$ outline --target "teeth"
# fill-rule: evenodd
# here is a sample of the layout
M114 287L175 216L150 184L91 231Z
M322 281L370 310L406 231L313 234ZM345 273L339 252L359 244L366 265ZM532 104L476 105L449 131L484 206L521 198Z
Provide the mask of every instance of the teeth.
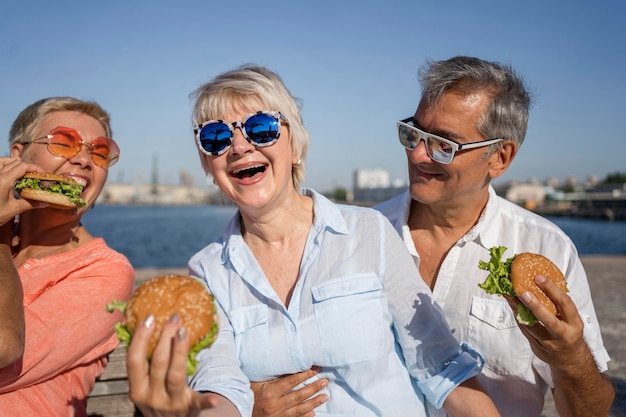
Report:
M263 166L262 164L258 164L260 165L245 167L247 168L241 168L243 169L233 171L234 174L238 174L249 170L257 169L261 169Z
M72 177L75 181L84 187L87 185L87 181L83 178L80 178Z

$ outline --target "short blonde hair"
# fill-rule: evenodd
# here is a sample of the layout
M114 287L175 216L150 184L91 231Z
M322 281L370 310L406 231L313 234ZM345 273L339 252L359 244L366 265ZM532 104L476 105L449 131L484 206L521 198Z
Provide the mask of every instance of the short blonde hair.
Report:
M278 74L264 67L252 64L245 64L232 70L222 73L198 88L189 96L195 100L193 109L192 120L194 127L208 120L216 119L221 115L233 112L251 113L260 110L273 110L281 112L287 120L292 144L292 157L298 159L300 163L292 166L292 178L294 186L298 191L305 174L305 160L309 145L309 135L303 124L301 116L301 100L293 97ZM205 155L198 150L204 171L208 173Z
M61 111L74 111L86 114L97 120L102 126L107 137L112 139L112 132L110 124L110 115L96 101L86 101L71 97L51 97L42 99L35 102L24 109L18 116L12 125L9 134L9 146L18 143L28 143L33 139L36 132L45 117L49 114Z

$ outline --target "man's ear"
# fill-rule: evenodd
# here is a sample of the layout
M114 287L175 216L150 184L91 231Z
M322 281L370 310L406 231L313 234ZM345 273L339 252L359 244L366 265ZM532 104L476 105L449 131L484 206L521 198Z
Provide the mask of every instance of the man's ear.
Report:
M490 156L490 168L489 172L491 179L495 179L504 173L509 168L519 148L517 143L512 140L505 140L499 150Z

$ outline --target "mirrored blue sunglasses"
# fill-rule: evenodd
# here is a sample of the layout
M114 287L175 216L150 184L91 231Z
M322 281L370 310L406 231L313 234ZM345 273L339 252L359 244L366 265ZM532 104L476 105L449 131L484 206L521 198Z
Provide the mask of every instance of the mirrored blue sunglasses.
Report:
M199 125L194 129L197 145L202 152L208 155L217 156L226 152L231 146L235 128L240 128L243 135L250 143L258 147L264 147L273 145L280 136L280 126L283 124L288 126L287 120L280 112L274 111L259 111L253 114L249 114L243 122L235 122L229 123L222 120L209 120Z

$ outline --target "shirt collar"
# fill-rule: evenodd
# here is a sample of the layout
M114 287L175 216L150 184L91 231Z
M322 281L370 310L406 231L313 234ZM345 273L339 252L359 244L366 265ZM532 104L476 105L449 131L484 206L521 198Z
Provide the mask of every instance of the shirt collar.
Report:
M314 213L313 228L319 231L326 229L330 229L336 233L343 234L347 234L349 230L340 209L341 205L333 202L327 198L313 190L308 188L303 188L303 194L313 198L314 206Z
M316 232L316 234L328 229L339 234L347 234L349 230L340 209L341 205L334 203L327 198L313 190L308 188L303 188L303 194L312 198L314 206L314 218L312 227ZM222 261L226 262L230 255L230 252L238 245L245 244L241 232L241 217L238 209L226 227L224 233L223 238L225 250L222 255Z
M485 248L488 249L499 244L498 242L500 234L499 222L497 220L497 215L501 209L501 202L491 184L489 187L489 195L487 203L476 225L460 240L465 241L475 241Z

